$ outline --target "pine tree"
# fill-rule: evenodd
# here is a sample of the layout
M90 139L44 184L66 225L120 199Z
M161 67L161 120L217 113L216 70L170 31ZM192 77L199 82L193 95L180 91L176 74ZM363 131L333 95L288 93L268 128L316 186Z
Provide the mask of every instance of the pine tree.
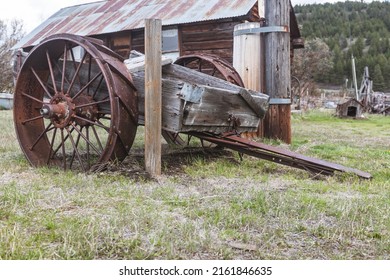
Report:
M376 91L384 91L385 87L384 77L383 77L381 69L379 64L377 64L374 69L374 72L372 76L373 80L373 89Z

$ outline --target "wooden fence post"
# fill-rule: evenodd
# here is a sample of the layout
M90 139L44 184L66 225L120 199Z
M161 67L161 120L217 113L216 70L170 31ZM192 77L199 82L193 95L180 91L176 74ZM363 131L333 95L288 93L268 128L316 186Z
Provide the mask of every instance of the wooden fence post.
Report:
M162 22L158 19L146 19L145 22L145 170L153 177L161 175L161 145L162 111L162 96L161 92L162 88L162 79L161 56L162 52L161 47Z
M264 122L264 133L267 138L279 139L287 143L291 143L291 97L290 64L290 35L289 31L290 11L290 4L289 0L265 0L265 17L267 26L272 30L268 33L265 33L264 37L265 43L265 63L266 93L271 96L269 110Z

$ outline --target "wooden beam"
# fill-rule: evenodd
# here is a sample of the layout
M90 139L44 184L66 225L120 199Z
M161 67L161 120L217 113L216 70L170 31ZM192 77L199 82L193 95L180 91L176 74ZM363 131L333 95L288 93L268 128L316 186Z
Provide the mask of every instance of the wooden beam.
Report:
M162 97L161 93L162 83L161 56L162 52L161 48L162 22L158 19L146 19L145 22L145 170L153 177L161 175L161 140L162 114Z
M266 93L270 95L271 99L270 104L270 109L264 121L264 133L267 138L279 139L287 143L291 143L291 115L289 98L291 98L290 71L290 36L289 32L290 10L290 0L265 0L265 18L268 26L277 29L282 27L284 31L269 32L264 35L265 43L265 67Z

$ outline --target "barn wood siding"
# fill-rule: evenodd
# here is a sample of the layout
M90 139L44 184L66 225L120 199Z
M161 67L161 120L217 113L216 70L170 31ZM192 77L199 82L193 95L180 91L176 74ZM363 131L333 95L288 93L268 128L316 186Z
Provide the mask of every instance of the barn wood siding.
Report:
M144 34L144 30L139 30L137 31L133 31L131 35L131 50L135 50L141 52L141 53L145 53L145 46L144 48L145 43Z
M123 31L125 32L121 32L109 34L101 34L93 36L92 37L102 40L104 44L105 45L112 50L125 58L128 58L130 53L131 47L131 31Z
M197 53L213 54L225 59L232 64L233 52L233 39L234 25L241 23L238 21L230 21L226 22L214 22L186 25L180 26L179 32L181 40L180 49L180 55L187 55Z
M129 57L131 48L131 34L130 30L125 32L121 32L114 35L116 36L111 36L111 37L109 41L109 48L124 57L127 58Z

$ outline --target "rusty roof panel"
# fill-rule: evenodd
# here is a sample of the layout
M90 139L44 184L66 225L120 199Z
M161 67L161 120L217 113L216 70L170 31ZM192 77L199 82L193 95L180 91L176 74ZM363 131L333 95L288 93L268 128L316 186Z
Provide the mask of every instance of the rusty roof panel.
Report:
M18 43L14 48L29 47L36 45L47 36L65 32L80 35L95 35L142 28L144 27L144 19L149 18L157 18L162 19L163 25L172 25L242 16L246 15L257 2L257 0L241 0L237 1L227 0L134 0L130 1L124 0L112 0L89 3L65 8L60 10L35 29Z

